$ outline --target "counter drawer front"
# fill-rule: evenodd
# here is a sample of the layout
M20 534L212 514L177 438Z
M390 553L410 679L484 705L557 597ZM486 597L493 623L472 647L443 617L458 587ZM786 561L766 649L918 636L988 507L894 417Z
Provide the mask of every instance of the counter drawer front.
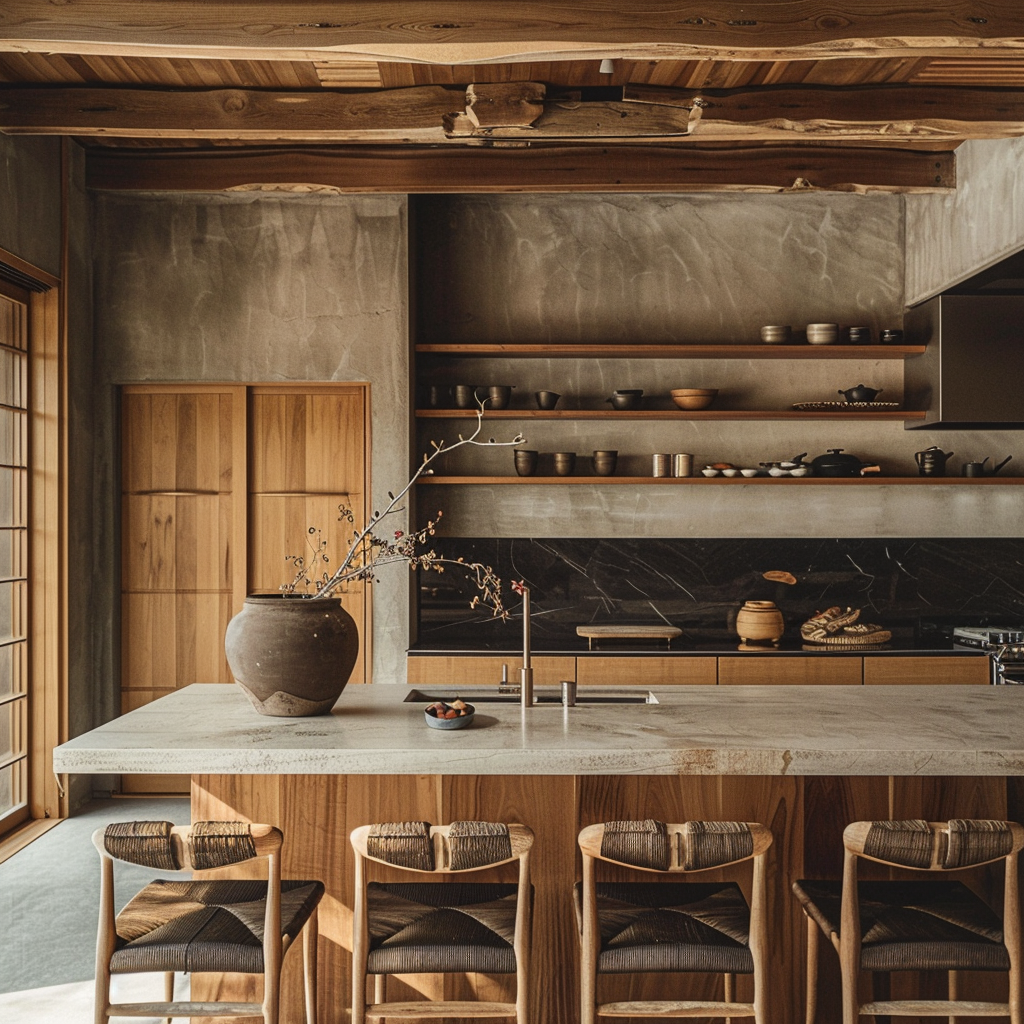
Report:
M657 656L615 657L589 656L576 659L578 685L582 687L595 685L632 686L685 685L689 684L714 685L716 681L716 657L661 657Z
M803 657L759 656L722 657L718 659L718 681L720 685L792 685L807 684L830 685L860 685L862 681L862 658L854 656L841 656L833 657L817 655Z
M990 681L988 657L978 656L883 657L868 657L864 659L864 684L901 684L916 685L965 684L987 685Z
M478 686L499 686L503 665L507 665L509 683L518 684L522 658L510 656L412 656L407 659L407 676L409 685L457 687ZM535 686L557 686L561 680L575 679L575 657L536 656L531 659Z

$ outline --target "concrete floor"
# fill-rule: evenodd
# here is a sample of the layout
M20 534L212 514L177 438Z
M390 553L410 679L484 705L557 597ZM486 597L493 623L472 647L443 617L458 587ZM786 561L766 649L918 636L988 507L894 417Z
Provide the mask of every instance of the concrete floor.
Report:
M90 1024L93 1020L93 988L95 945L99 899L99 861L91 841L91 832L109 822L120 820L167 820L183 824L189 821L188 799L118 799L94 803L77 815L59 824L0 866L0 1020L28 1024ZM121 977L113 991L116 999L136 1001L163 998L160 976L141 975ZM159 872L121 863L115 867L115 884L118 909ZM187 998L187 979L179 977L177 998Z

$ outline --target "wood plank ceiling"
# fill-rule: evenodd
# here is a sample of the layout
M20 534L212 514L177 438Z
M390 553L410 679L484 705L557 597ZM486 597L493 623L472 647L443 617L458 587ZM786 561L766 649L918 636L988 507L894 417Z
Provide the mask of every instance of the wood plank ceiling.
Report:
M271 188L349 191L840 189L858 191L943 191L955 187L955 147L964 139L1024 135L1024 8L1014 0L939 0L912 7L873 0L752 2L737 21L735 4L706 3L696 15L684 5L653 1L641 12L603 0L580 4L411 2L383 5L357 2L265 4L93 0L57 6L40 0L6 0L0 13L0 132L69 135L88 148L89 183L106 188Z

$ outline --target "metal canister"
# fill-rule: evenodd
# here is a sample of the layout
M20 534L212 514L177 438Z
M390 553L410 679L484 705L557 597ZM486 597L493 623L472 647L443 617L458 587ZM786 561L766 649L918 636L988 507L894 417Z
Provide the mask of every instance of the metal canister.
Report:
M693 469L693 455L685 453L678 453L673 455L673 477L688 477L692 475Z
M652 458L652 471L654 477L669 477L671 472L672 458L671 454L654 454Z
M572 707L576 706L577 700L577 682L574 680L561 680L561 700L564 707Z

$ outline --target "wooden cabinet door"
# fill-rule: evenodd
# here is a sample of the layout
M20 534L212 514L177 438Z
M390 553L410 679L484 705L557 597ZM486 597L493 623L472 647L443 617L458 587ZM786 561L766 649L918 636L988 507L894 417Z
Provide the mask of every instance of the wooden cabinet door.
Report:
M124 387L122 394L121 658L122 711L129 711L176 689L197 682L231 682L223 646L224 630L244 591L239 592L245 559L236 557L245 522L244 388L231 386L147 385ZM188 776L123 776L122 787L129 792L188 791Z
M577 682L580 687L600 685L625 687L698 684L713 685L716 681L716 661L715 657L685 656L589 656L577 658Z
M746 655L718 658L718 681L720 685L735 685L782 684L860 685L862 681L862 658L854 656L819 656L815 655L789 657L770 655Z
M965 655L947 656L908 656L902 657L872 656L864 658L864 684L906 684L915 685L970 684L985 685L990 682L988 658L980 654L976 656Z
M293 557L310 559L319 540L326 542L327 563L319 570L330 572L346 552L354 532L366 523L366 388L358 385L317 386L252 388L250 402L250 491L249 588L252 593L275 593L297 575ZM368 682L368 657L369 616L366 585L353 582L339 592L344 608L355 618L360 638L360 651L350 682ZM353 522L339 515L341 504L352 510Z
M408 684L417 686L454 687L498 687L502 677L502 667L506 666L509 684L518 685L522 657L496 655L476 656L439 656L409 656L408 661ZM535 686L557 686L563 680L575 679L576 658L542 655L531 658Z

